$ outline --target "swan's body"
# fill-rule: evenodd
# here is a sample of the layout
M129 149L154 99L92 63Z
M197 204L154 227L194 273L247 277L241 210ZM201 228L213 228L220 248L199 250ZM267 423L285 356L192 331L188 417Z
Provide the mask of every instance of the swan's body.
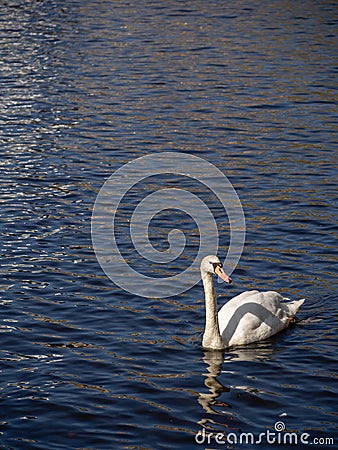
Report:
M260 292L255 290L244 292L228 301L217 314L217 307L216 296L213 283L213 274L215 273L221 277L226 282L230 283L231 279L226 275L219 260L216 256L208 256L202 260L201 267L201 273L205 292L206 312L206 323L202 346L205 348L221 350L225 348L237 345L243 345L263 340L275 334L285 328L292 322L298 310L303 303L304 299L294 301L286 303L282 300L287 300L275 291Z

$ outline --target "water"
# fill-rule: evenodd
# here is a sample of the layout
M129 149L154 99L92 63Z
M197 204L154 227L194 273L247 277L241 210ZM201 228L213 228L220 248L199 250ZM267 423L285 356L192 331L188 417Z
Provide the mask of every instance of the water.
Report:
M336 51L337 4L329 1L271 2L197 2L43 1L8 0L0 6L1 119L1 388L0 449L118 449L273 448L266 439L259 445L230 443L243 432L255 434L273 432L275 423L282 420L288 431L297 433L299 448L309 448L299 437L308 432L312 448L334 448L326 438L337 438L336 331L336 205ZM168 151L182 152L206 159L224 172L237 191L243 205L247 227L246 246L230 287L216 284L220 304L245 289L276 289L290 298L306 297L297 325L261 343L220 353L204 353L200 347L204 321L203 291L200 283L182 294L165 299L145 298L123 291L106 277L96 259L91 245L90 220L95 199L106 178L125 163L143 155ZM225 258L228 242L227 217L214 196L194 180L169 174L132 193L119 212L122 231L119 244L125 253L131 245L125 221L140 197L162 184L191 190L210 206L220 230L220 257ZM167 248L168 231L186 225L191 240L182 256L169 266L168 271L177 273L196 256L197 230L188 218L176 211L156 218L150 239L161 249ZM207 437L212 430L233 438L226 445ZM138 269L151 273L154 267L135 255Z

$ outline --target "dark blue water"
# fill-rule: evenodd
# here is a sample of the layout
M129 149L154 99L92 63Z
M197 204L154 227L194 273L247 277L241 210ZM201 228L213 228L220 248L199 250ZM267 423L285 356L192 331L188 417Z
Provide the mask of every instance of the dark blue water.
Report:
M331 437L337 446L336 318L337 226L336 54L337 4L331 1L190 2L114 1L42 1L8 0L0 5L1 135L1 301L0 346L1 370L0 449L127 449L274 448L266 439L260 444L235 443L241 432L255 434L273 432L276 421L283 421L287 431L297 433L297 448L333 448ZM92 208L104 180L125 163L146 154L173 151L202 157L223 171L238 192L245 214L247 232L245 250L233 275L233 286L216 285L220 304L245 289L275 289L290 298L306 297L297 325L261 343L220 353L206 353L200 348L205 316L202 283L179 295L165 299L145 298L123 291L104 274L93 252L90 230ZM171 271L179 271L196 256L196 228L177 211L155 218L151 239L159 248L166 249L169 228L186 228L193 237L182 256L169 266ZM226 214L220 210L217 199L195 180L173 175L151 179L152 188L163 185L188 188L211 206L220 229L220 258L226 257L228 238ZM124 207L119 219L130 216L136 200L148 193L144 185ZM226 445L207 438L212 431L233 438ZM126 253L131 239L122 233L119 243ZM150 265L140 257L134 264L148 272ZM301 433L308 433L307 444L300 442Z

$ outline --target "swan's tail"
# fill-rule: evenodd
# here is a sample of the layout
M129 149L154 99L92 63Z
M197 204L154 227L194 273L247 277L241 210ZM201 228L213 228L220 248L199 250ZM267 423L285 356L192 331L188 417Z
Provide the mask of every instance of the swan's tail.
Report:
M301 300L297 300L286 303L285 305L287 308L288 314L291 316L289 317L294 317L299 309L302 305L304 303L305 299L299 299Z

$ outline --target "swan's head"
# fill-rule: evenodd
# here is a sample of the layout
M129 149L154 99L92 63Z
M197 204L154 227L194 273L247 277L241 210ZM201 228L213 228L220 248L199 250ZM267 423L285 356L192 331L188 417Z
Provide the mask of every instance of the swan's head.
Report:
M219 276L222 280L228 283L232 282L231 278L224 272L222 264L217 256L209 255L211 256L207 256L202 260L201 265L201 271L202 277L206 275L207 274L215 274Z

